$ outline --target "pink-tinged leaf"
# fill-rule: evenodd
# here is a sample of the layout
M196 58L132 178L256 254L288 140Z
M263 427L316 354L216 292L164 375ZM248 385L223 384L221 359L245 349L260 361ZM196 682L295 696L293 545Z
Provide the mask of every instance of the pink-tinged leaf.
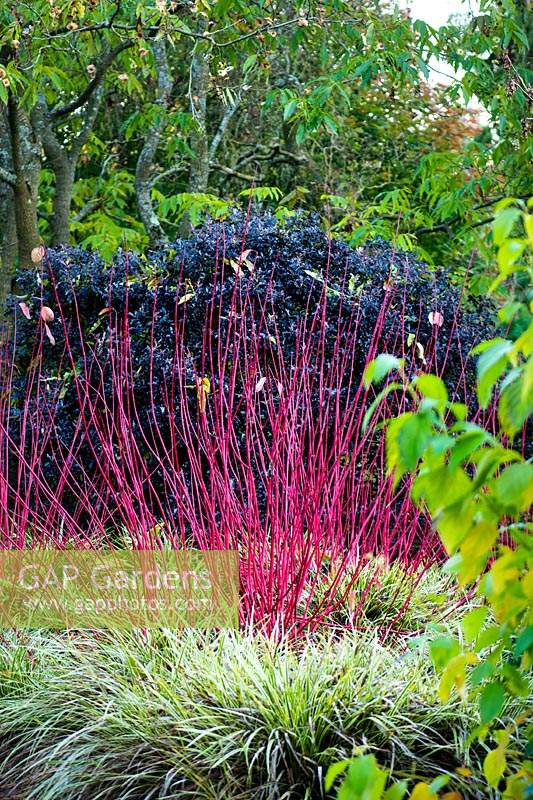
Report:
M262 376L256 385L255 390L257 393L263 390L264 387L267 379L266 376Z
M36 264L40 263L43 259L45 255L45 249L43 246L39 246L32 249L30 254L32 262Z
M444 324L444 317L440 312L436 311L431 311L428 316L430 324L435 326L440 327Z
M27 319L31 319L31 313L29 308L26 303L22 302L18 304L23 314Z
M42 306L41 308L40 315L43 321L47 323L53 321L55 316L53 311L50 307Z
M112 312L112 307L106 307L102 309L98 314L99 317Z
M48 338L51 344L54 345L56 344L56 341L48 325L46 323L45 326L45 331Z

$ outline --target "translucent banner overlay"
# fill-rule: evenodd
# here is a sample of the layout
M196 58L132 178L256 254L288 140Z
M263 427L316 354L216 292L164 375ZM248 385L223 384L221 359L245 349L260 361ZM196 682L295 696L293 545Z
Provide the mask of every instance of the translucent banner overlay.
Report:
M99 551L36 549L0 551L0 629L11 628L88 629L175 628L191 627L204 628L237 628L238 622L239 583L238 553L234 551Z

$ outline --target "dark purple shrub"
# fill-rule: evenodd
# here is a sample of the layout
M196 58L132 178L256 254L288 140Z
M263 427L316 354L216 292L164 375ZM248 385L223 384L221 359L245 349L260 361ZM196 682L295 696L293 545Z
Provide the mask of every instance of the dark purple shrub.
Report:
M327 238L312 218L304 218L282 227L270 216L206 226L191 239L139 256L118 252L110 269L93 254L77 249L50 250L39 271L24 278L29 320L14 303L16 322L11 357L4 358L11 403L0 408L4 446L0 453L0 527L5 541L22 547L30 530L33 541L51 538L58 545L110 545L126 533L135 547L160 546L163 540L176 547L237 548L242 554L243 618L269 629L306 629L330 618L350 593L350 584L371 555L398 560L414 573L441 553L429 520L411 504L406 485L394 490L386 474L382 437L360 426L370 397L360 384L365 364L381 351L403 355L407 371L438 371L455 397L463 401L472 382L467 353L490 332L489 316L466 313L460 308L460 291L450 286L445 277L379 241L358 252ZM390 395L380 413L394 414L407 406L404 394ZM41 307L52 309L56 318L45 327Z

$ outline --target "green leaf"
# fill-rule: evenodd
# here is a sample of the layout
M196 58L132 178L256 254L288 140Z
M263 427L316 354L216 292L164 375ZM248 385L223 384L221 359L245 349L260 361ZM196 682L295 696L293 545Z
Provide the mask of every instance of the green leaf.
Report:
M491 625L481 632L481 633L476 644L476 650L480 651L495 644L501 640L502 634L501 626L497 625ZM489 675L484 677L490 677Z
M486 606L482 606L471 611L466 614L461 623L461 628L467 643L471 643L476 640L486 620L488 612L488 608Z
M527 511L533 502L533 464L526 462L521 463L516 463L506 467L492 485L493 494L498 501L503 510L508 513L516 514Z
M431 791L437 793L449 783L450 779L450 775L440 775L432 781L429 787Z
M524 225L529 241L529 246L533 249L533 214L524 214Z
M519 697L528 697L529 693L529 683L527 679L517 668L510 664L506 663L502 665L502 674L505 680L507 690L512 694Z
M405 419L403 424L397 433L397 442L401 461L404 471L414 471L419 461L427 447L430 440L432 428L430 420L428 416L424 414L414 414Z
M365 368L363 376L363 383L366 389L372 383L378 383L389 373L394 370L398 370L403 364L403 360L391 354L380 354L377 358L370 362Z
M351 762L351 759L344 759L329 766L325 778L324 782L325 790L328 791L331 789L336 779L341 775L345 773L348 767Z
M330 132L335 135L338 133L338 128L336 123L334 119L329 115L323 115L323 123Z
M487 559L498 537L498 528L495 519L485 519L480 516L475 519L473 526L471 526L461 544L460 549L463 560L459 577L462 584L466 584L476 579L484 567Z
M533 649L533 626L528 626L518 637L515 644L514 653L515 656L518 657L522 656L524 652Z
M248 72L255 64L257 60L257 55L258 54L254 53L248 56L245 60L242 68L244 73Z
M382 391L378 394L365 413L362 424L362 431L364 432L367 428L375 411L385 397L392 392L403 388L402 384L394 382L393 383L387 384Z
M500 272L507 276L511 272L515 263L522 254L526 245L525 241L513 239L511 239L504 242L500 248L499 247L497 258Z
M478 686L493 675L495 671L495 667L490 661L484 661L475 667L470 674L470 683L473 688Z
M490 786L496 789L506 769L506 764L505 749L498 747L488 753L484 760L483 767L483 771L486 779Z
M508 238L515 223L521 215L520 209L511 207L505 209L498 214L495 219L492 226L494 243L499 247Z
M497 444L491 444L491 446L481 448L473 453L470 460L477 465L475 480L473 486L474 489L481 489L487 481L491 478L501 465L522 460L520 455L517 451L498 446Z
M506 369L508 362L507 354L512 350L512 342L501 339L494 339L490 344L481 354L478 360L477 367L477 392L479 403L482 408L487 408L489 404L494 386ZM480 352L479 348L475 348L474 352Z
M294 99L284 106L283 117L284 121L289 120L293 116L297 109L298 105L298 100Z
M486 685L483 690L479 700L480 718L482 724L487 724L493 721L502 710L505 699L505 693L503 685L498 682L493 682Z
M434 639L430 643L430 653L433 664L437 670L441 670L446 667L449 661L460 653L461 649L459 641L456 638L448 636L443 636Z
M302 123L301 122L297 129L295 138L296 144L301 145L305 139L306 137L306 128L304 124Z
M386 773L380 769L373 755L365 755L353 759L349 767L344 781L340 788L337 796L338 800L380 800L386 783Z
M455 445L450 457L450 467L454 468L467 461L472 454L491 437L483 429L479 429L466 432L460 436L455 441Z
M414 415L410 412L399 416L398 418L391 419L388 424L386 432L386 454L387 472L394 474L395 483L404 475L407 470L401 458L398 439L400 431L407 420Z
M450 409L454 415L457 420L462 421L466 420L467 412L467 406L463 403L454 402L450 404Z
M414 379L413 383L422 394L426 397L436 400L438 403L439 410L444 411L446 405L448 400L448 395L446 387L443 381L435 375L425 374L421 374Z
M533 393L524 394L522 390L524 382L523 373L518 375L511 381L505 381L500 393L498 408L498 417L503 429L510 437L514 437L522 428L528 417L533 412Z
M383 800L402 800L407 792L407 782L405 781L395 783L387 789L383 797Z

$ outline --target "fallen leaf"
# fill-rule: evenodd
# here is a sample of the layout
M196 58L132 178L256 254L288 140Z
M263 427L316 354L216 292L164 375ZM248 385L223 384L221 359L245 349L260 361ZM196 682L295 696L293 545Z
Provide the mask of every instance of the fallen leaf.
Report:
M201 378L196 378L196 388L198 404L200 413L204 414L206 410L207 398L211 390L211 383L209 377L205 377Z
M428 316L428 321L429 319L430 324L435 326L440 327L444 324L444 317L440 312L436 311L431 311Z
M56 341L48 325L46 323L45 326L45 331L48 338L51 344L54 345L56 344Z
M424 352L424 348L420 342L416 342L416 348L418 356L424 365L425 364L427 363L425 357Z
M467 767L457 767L455 770L456 773L464 777L468 777L472 775L472 771Z
M46 306L42 306L41 308L40 315L44 322L52 322L54 319L54 313L52 309Z
M238 277L242 277L244 276L244 272L241 267L241 263L234 260L235 259L230 259L230 264Z
M45 255L45 249L42 245L31 249L31 261L36 264L41 262Z

